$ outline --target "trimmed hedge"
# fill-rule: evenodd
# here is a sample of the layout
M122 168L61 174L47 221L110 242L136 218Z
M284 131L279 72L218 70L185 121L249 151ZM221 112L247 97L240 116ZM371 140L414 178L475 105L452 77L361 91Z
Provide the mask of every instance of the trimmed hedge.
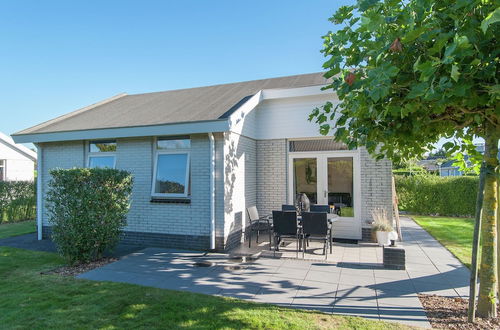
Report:
M396 187L399 204L399 209L407 212L424 215L459 216L465 216L470 217L474 216L479 177L475 176L442 177L431 175L415 175L413 176L395 176Z
M26 181L0 181L0 223L5 222L14 222L18 221L31 220L36 217L36 186L34 182Z
M117 244L122 230L126 223L126 218L130 205L130 198L133 182L132 176L128 171L104 168L74 168L72 169L55 169L50 172L52 177L47 194L47 209L52 227L52 238L55 243L60 254L71 264L90 262L99 259L105 250L111 249Z

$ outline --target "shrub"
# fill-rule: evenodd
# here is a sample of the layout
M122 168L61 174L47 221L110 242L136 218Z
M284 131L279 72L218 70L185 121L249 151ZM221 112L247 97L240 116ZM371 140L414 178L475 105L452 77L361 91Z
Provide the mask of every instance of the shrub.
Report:
M431 175L416 175L414 176L395 176L396 187L399 203L399 209L413 213L425 215L458 216L473 216L475 212L475 207L478 184L478 176L442 177Z
M36 214L36 186L34 182L28 181L0 181L0 223L6 221L11 222L35 219Z
M52 228L52 238L56 245L59 252L71 264L88 262L99 259L105 250L113 248L118 241L121 231L126 224L126 217L130 204L130 198L133 182L132 175L128 172L114 169L84 168L76 168L72 169L57 169L50 172L52 177L47 194L47 208Z

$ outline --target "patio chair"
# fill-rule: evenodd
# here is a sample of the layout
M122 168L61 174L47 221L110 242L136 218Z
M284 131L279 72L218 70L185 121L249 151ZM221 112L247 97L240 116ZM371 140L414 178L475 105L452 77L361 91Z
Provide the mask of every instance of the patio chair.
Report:
M249 244L249 248L251 248L252 237L252 233L254 230L257 232L256 243L259 244L259 236L261 230L267 230L269 235L269 248L271 251L272 241L272 228L273 230L272 218L269 216L260 217L256 206L252 206L247 208L247 212L250 224L248 230L249 231L248 238Z
M327 213L323 212L302 212L302 229L301 237L305 238L308 240L318 240L324 243L323 250L326 260L328 257L328 246L330 246L330 253L332 252L331 231L330 233L331 227L328 223ZM305 247L303 250L303 259L305 256Z
M310 206L310 212L320 212L329 213L330 211L330 206L328 205L322 205L314 204Z
M296 207L293 205L282 204L282 211L296 211Z
M274 253L279 250L279 246L281 242L285 239L294 239L296 242L296 254L298 258L298 252L300 248L299 244L301 240L300 234L300 228L297 221L297 213L289 211L273 211L273 223L274 247Z

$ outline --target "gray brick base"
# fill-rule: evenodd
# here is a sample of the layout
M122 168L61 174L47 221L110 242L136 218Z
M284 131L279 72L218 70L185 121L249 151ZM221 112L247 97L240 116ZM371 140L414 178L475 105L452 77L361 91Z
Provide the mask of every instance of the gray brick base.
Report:
M390 269L405 270L405 252L404 248L400 246L392 247L383 247L383 262L384 268Z
M49 226L42 226L42 239L51 239L51 227Z
M208 250L210 245L210 240L209 236L181 235L154 233L141 232L123 231L121 238L121 243L135 245L139 245L147 247L152 247L175 248L193 250ZM242 233L241 229L230 234L225 243L223 237L216 237L216 251L226 251L239 245ZM43 226L42 231L43 239L51 239L51 226Z
M372 234L372 229L370 228L362 228L362 241L367 242L375 242L374 238Z
M121 238L121 242L126 244L139 245L151 247L176 248L198 250L209 250L210 239L209 236L181 235L157 233L124 231Z

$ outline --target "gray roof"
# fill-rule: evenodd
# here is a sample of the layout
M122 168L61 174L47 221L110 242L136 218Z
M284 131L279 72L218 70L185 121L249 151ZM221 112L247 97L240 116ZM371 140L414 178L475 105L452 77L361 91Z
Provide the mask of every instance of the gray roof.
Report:
M142 126L213 120L225 118L233 110L251 96L264 89L281 89L323 85L327 83L322 73L306 74L242 82L202 87L132 95L122 94L68 114L16 133L16 135L96 129Z

